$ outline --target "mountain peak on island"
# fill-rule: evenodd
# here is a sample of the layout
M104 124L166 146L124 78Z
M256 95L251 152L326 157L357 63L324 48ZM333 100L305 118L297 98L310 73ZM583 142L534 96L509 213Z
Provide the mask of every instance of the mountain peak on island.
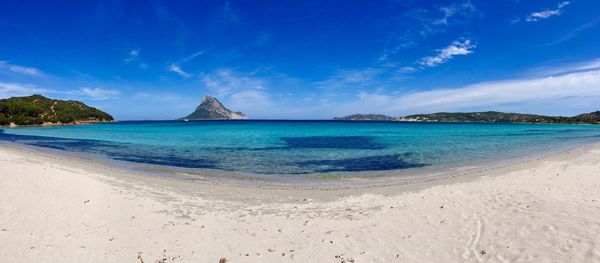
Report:
M186 120L212 120L241 119L246 119L246 117L243 113L239 112L234 112L225 107L222 103L212 96L208 95L209 96L205 96L200 104L193 113L185 117L180 118Z

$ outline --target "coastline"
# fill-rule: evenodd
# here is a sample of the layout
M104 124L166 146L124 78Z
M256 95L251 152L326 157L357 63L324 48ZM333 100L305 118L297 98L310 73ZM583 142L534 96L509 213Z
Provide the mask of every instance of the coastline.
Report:
M183 184L196 183L204 183L254 188L285 190L331 190L387 187L405 185L409 187L413 185L441 183L455 179L476 178L480 175L498 171L502 172L511 167L525 165L546 158L581 151L588 147L600 146L600 142L587 142L553 147L540 152L529 152L514 156L507 156L453 164L428 166L424 167L392 170L353 172L342 172L284 175L244 173L205 168L201 169L194 169L117 160L83 153L77 153L56 149L5 141L0 143L0 148L6 147L29 152L36 155L43 155L70 165L76 164L84 169L92 169L106 172L102 168L111 167L111 173L123 174L134 174L141 177L155 177L179 182Z
M565 152L488 170L476 175L461 176L420 183L377 187L319 190L295 189L267 189L231 185L206 181L186 182L165 178L139 175L118 169L36 151L0 146L0 189L4 194L0 202L0 239L5 241L0 250L0 256L10 262L54 261L135 262L142 259L146 262L218 262L220 258L227 258L229 262L439 262L520 261L524 262L567 261L600 261L600 193L596 190L600 182L600 144L595 143Z

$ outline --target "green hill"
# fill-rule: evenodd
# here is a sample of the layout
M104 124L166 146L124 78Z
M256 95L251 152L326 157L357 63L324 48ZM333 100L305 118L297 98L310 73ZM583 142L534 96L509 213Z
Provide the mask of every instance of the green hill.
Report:
M397 118L379 114L352 114L354 115L350 115L341 117L335 117L334 120L341 120L362 121L393 121Z
M508 113L493 111L485 112L442 112L427 114L416 114L396 118L383 115L365 114L358 114L333 118L336 120L378 120L401 121L445 122L488 122L492 123L496 122L519 123L545 123L568 124L600 124L600 111L582 114L571 117L555 116L547 116L530 114L512 113Z
M593 123L600 124L600 111L595 111L597 112L586 113L574 116L572 119L580 123Z
M444 112L428 114L407 115L400 120L436 121L447 122L515 122L538 123L574 123L575 121L569 117L551 116L535 115L531 114L509 113L490 111L485 112L473 112L469 113L457 112Z
M39 125L47 123L56 124L70 124L86 122L95 122L112 121L114 120L112 116L95 108L88 106L81 102L77 101L69 101L50 99L40 95L33 95L24 97L13 97L0 100L0 125L7 125L13 123L17 125Z

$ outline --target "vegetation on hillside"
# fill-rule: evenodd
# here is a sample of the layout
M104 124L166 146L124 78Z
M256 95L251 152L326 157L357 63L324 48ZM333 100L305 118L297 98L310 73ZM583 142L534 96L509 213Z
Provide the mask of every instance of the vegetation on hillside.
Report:
M493 122L522 123L545 123L568 124L583 123L600 124L600 111L582 114L571 117L553 116L547 116L530 114L510 113L491 111L485 112L472 112L468 113L460 112L443 112L428 114L418 114L401 117L391 117L383 115L365 114L356 114L343 117L336 117L335 120L375 120L398 121L418 121L441 122Z
M344 120L363 121L392 121L396 119L395 117L388 116L380 114L352 114L354 115L350 115L342 117L335 117L334 120Z
M109 121L113 120L112 116L95 108L88 106L81 102L75 101L67 101L50 99L40 95L34 95L23 97L14 97L0 100L0 125L7 125L11 123L18 125L38 125L46 123L55 123L68 124L80 122Z
M597 112L586 113L574 116L575 117L572 117L573 120L578 123L595 123L600 124L600 111L595 111Z
M453 112L444 112L429 114L419 114L406 116L402 118L408 120L413 119L423 121L461 122L517 122L540 123L569 123L569 117L558 117L527 114L511 113L507 113L492 111L487 112L475 112L471 113Z

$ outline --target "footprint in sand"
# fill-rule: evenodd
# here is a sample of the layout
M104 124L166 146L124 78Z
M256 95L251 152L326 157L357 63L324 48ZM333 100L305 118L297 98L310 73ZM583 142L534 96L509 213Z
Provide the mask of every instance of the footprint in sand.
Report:
M472 256L474 256L478 262L483 262L482 255L486 255L484 253L480 253L480 251L484 251L486 250L482 250L478 251L477 248L484 230L484 223L483 219L475 214L476 222L476 231L475 233L471 235L467 244L464 249L465 249L464 253L462 255L464 259L468 259Z

